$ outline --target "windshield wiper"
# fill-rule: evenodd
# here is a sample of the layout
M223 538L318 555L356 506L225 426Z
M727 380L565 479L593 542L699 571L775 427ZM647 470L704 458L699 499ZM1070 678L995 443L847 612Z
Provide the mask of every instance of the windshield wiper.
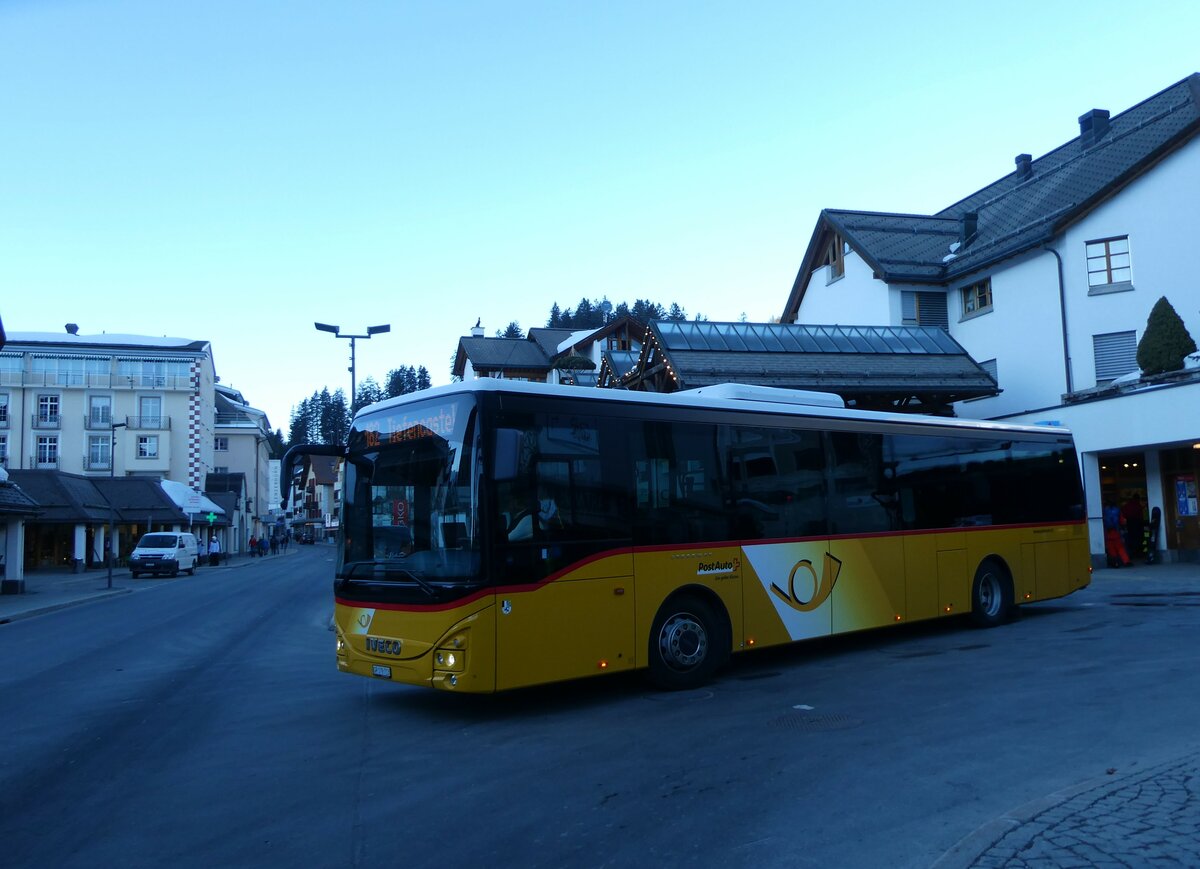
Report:
M375 562L376 566L382 564L390 571L395 571L404 575L409 578L431 597L437 597L437 590L434 586L417 573L407 568L401 567L404 562L400 560L394 560L380 561Z
M390 560L358 561L343 565L343 572L339 580L340 588L345 588L351 582L359 568L371 570L378 567L383 567L390 573L400 574L409 579L430 597L437 597L437 589L430 583L417 573L401 566L405 563L401 560L392 559Z

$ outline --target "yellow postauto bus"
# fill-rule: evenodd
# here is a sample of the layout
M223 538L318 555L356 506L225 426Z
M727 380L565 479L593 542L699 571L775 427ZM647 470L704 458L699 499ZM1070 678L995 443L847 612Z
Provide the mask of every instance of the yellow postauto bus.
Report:
M337 668L350 674L459 692L490 692L611 672L643 670L661 687L686 688L704 683L734 652L907 622L967 614L984 627L1003 623L1018 604L1064 596L1090 583L1090 564L1077 459L1070 432L1060 429L850 410L834 395L726 385L670 395L482 379L393 398L358 412L344 448L297 446L285 457L284 480L305 453L339 454L345 459L344 501L334 584Z

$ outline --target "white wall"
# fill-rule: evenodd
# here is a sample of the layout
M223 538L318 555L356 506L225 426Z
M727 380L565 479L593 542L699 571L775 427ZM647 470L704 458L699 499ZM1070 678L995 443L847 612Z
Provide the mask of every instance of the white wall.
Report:
M1007 262L991 275L992 311L967 317L963 317L961 288L982 279L987 273L974 275L952 284L948 298L949 332L978 363L995 358L1001 394L997 397L959 403L955 409L959 417L986 418L1059 404L1066 389L1066 379L1056 258L1048 252L1032 252Z
M851 252L845 256L845 270L842 278L828 283L829 266L823 267L813 272L796 316L796 323L808 325L880 325L893 323L891 305L886 284L874 278L872 270L857 254Z
M1066 231L1059 248L1063 257L1076 390L1096 385L1092 335L1135 329L1140 341L1151 309L1159 298L1166 295L1194 338L1200 337L1200 283L1197 279L1195 237L1200 218L1200 140L1193 140ZM1133 291L1093 296L1088 296L1085 248L1086 241L1128 234L1130 242Z

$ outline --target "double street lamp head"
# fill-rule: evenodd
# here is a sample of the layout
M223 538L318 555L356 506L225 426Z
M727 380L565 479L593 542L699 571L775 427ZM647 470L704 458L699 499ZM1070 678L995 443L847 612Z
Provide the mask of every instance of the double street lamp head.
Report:
M314 322L315 328L320 331L331 333L336 337L349 339L351 351L349 371L351 375L351 381L350 404L354 404L356 391L355 370L355 338L369 339L373 335L390 332L390 324L384 324L367 327L366 333L353 335L340 333L340 326L336 325Z

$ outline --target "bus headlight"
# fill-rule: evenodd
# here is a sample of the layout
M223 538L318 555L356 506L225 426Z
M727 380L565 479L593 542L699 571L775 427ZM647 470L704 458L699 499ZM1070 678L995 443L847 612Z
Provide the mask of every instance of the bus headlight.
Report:
M346 644L342 636L339 634L336 638L336 654L340 656L345 654Z
M440 648L434 651L434 659L435 669L454 672L462 672L464 668L465 658L465 653L460 650Z

